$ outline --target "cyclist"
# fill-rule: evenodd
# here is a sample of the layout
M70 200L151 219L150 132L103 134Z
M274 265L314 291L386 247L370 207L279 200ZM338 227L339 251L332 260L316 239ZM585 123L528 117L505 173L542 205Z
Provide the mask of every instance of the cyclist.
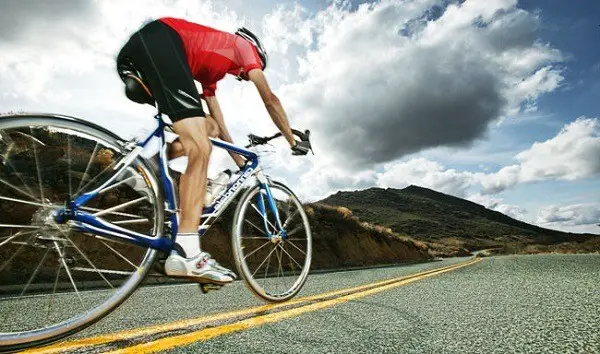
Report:
M126 74L132 70L139 72L150 90L160 112L166 114L173 122L172 127L179 136L180 150L188 156L188 167L180 179L179 206L180 210L179 229L175 239L175 247L165 262L165 272L171 276L188 278L201 282L222 284L231 282L235 277L235 273L219 264L207 253L201 251L198 228L202 213L207 180L207 168L212 146L209 139L210 135L231 143L232 139L227 128L216 96L217 82L227 74L235 75L239 80L252 81L256 87L272 120L287 140L294 155L305 155L309 147L303 142L294 139L284 110L278 98L272 91L263 73L267 63L267 54L259 38L245 28L241 28L234 34L225 32L177 18L161 18L145 25L131 37L121 50L117 58L117 70L124 81ZM230 154L240 168L245 162L241 155ZM206 101L210 115L206 115L202 108L201 97ZM203 98L198 91L193 80L201 83Z

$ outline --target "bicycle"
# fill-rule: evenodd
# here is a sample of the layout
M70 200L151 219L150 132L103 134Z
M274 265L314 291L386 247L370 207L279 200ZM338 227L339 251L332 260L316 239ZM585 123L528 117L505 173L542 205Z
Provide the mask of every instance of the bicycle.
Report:
M15 350L48 343L75 333L96 322L114 310L128 298L142 282L154 264L158 254L169 254L178 226L176 189L168 166L166 129L168 125L159 112L155 117L158 127L141 141L124 141L112 132L98 125L72 117L46 114L29 114L0 117L0 282L0 305L4 320L0 325L0 351ZM279 137L279 133L269 137L249 135L250 144L244 148L211 138L213 146L242 155L249 161L232 179L228 186L203 212L199 233L204 234L244 189L234 213L231 241L236 268L252 292L268 302L282 302L294 297L304 285L310 268L312 253L312 238L308 218L299 200L289 188L265 175L261 169L258 155L250 149ZM158 157L147 159L139 156L153 138L160 140ZM300 139L309 142L309 132L293 131ZM211 284L203 284L203 291L211 290Z

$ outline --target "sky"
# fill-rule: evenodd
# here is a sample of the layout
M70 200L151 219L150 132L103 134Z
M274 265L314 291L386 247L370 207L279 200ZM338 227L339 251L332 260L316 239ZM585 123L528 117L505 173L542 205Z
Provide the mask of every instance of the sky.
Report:
M146 21L167 16L179 17L229 32L243 25L260 35L270 55L266 77L285 108L293 128L311 130L315 156L293 157L283 141L261 151L266 172L290 185L304 201L314 201L341 190L354 190L372 187L401 188L414 184L473 201L518 219L544 227L566 231L600 233L600 3L594 0L567 2L560 0L482 0L282 1L268 0L242 1L149 0L145 1L89 0L74 1L0 0L0 112L17 111L58 113L83 118L105 126L128 140L153 128L154 107L131 103L123 95L123 86L115 70L115 56L128 37ZM243 145L247 134L268 135L276 131L253 85L226 78L219 83L217 95L234 140ZM233 165L225 153L214 151L208 175Z

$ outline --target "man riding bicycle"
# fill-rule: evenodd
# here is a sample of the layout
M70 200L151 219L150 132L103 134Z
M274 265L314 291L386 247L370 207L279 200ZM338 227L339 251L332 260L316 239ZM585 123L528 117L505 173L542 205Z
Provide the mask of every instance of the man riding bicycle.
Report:
M169 276L190 278L198 281L222 284L231 282L236 276L232 271L219 265L208 253L201 251L198 228L202 213L207 181L207 169L212 147L209 137L216 137L233 144L216 96L217 82L227 74L235 75L239 80L252 81L256 87L272 120L289 143L294 155L305 155L309 148L304 142L296 141L292 134L286 114L277 96L272 92L263 72L267 64L267 55L260 40L247 29L241 28L233 34L176 18L162 18L147 24L133 35L121 50L117 58L117 70L124 81L129 77L137 78L139 74L147 85L160 112L169 116L173 123L173 128L179 136L179 143L173 143L170 150L172 157L183 154L188 155L188 166L180 180L179 207L180 211L179 228L174 249L166 260L165 271ZM238 168L242 167L246 161L239 155L230 153ZM201 102L203 97L211 115L204 114ZM194 80L201 83L203 95L198 92Z

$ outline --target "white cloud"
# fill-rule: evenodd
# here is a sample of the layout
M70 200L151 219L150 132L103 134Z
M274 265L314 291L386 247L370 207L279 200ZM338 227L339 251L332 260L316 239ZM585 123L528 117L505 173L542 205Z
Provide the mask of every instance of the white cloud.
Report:
M403 188L412 184L433 189L445 193L461 197L465 196L468 188L474 184L476 175L470 172L449 169L437 162L422 158L414 158L404 162L396 162L385 164L383 168L383 172L377 174L377 185L383 187Z
M305 200L313 201L323 199L333 192L341 190L355 190L364 189L373 186L376 180L376 175L375 171L370 169L353 171L351 173L341 169L326 165L315 165L306 173L300 175L296 184L299 190L298 194Z
M586 225L593 224L595 225L600 224L600 204L575 204L571 205L565 205L561 206L553 205L545 207L539 210L537 218L537 222L541 224L562 223L568 225Z
M106 126L127 138L131 136L142 127L153 124L152 116L156 111L152 108L131 103L123 96L123 86L116 73L114 59L127 38L147 20L164 16L177 16L199 21L218 28L232 30L245 21L232 12L215 6L211 1L199 2L155 0L149 1L131 1L125 2L108 0L100 2L91 2L74 6L68 2L60 1L50 7L35 1L10 2L15 14L27 13L27 21L18 21L15 25L25 34L17 40L0 36L0 49L4 54L0 58L0 110L51 112L78 116ZM60 20L51 20L57 15Z
M527 209L515 205L507 204L503 203L503 198L495 197L478 193L476 193L466 198L466 199L484 206L489 209L497 211L509 216L515 219L527 222L532 222L529 220L527 220Z
M448 6L438 19L428 19L428 13L436 2L423 0L403 1L388 0L360 6L353 12L346 2L336 2L312 19L315 45L299 63L303 80L282 89L286 102L292 102L290 112L307 124L319 128L315 133L315 142L321 149L347 161L350 168L371 168L375 163L387 162L427 148L441 146L466 146L483 137L489 123L506 114L519 112L523 103L530 108L541 94L554 90L562 80L560 71L551 65L562 60L560 52L535 40L536 16L516 7L516 1L468 1Z
M431 159L420 157L414 157L379 165L375 168L356 168L350 172L337 166L345 161L337 162L326 159L320 159L313 163L313 167L301 176L298 185L302 195L310 197L323 196L341 189L356 189L365 188L375 185L382 187L403 188L412 184L430 188L441 192L468 199L526 222L527 211L521 207L503 203L501 198L494 196L515 186L532 182L562 180L572 181L591 178L600 175L600 138L599 134L600 119L580 118L563 127L557 135L545 141L533 143L530 148L514 155L518 163L504 167L495 172L473 172L451 168ZM296 165L295 174L307 168L304 164ZM283 157L280 163L285 163Z
M587 204L557 205L551 205L540 209L538 213L536 222L542 226L562 230L576 232L586 232L600 234L600 204L596 203L589 203Z
M580 118L565 126L555 137L542 142L535 142L530 149L521 152L515 156L519 163L507 166L495 173L482 176L481 181L485 192L494 194L520 183L555 179L566 180L573 180L589 178L600 174L600 119Z

